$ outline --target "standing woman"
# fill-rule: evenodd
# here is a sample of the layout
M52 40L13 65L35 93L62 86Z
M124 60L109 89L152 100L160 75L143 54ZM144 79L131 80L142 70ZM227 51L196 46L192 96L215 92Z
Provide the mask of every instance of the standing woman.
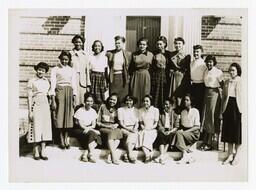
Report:
M136 104L137 99L131 95L127 95L124 100L125 104L125 106L118 109L118 118L121 129L123 133L123 134L126 138L125 144L127 149L127 154L124 154L124 161L126 162L130 161L131 163L135 163L136 159L134 155L133 150L136 144L137 144L138 136L139 113L137 108L134 107L134 104Z
M221 140L228 143L228 155L226 159L223 163L224 164L230 164L234 165L238 164L240 150L240 146L242 142L241 135L242 137L241 122L242 113L241 102L241 95L242 91L241 86L241 75L242 71L240 65L236 63L232 63L229 68L229 71L231 78L226 81L225 81L223 90L222 109L223 121L222 136Z
M115 42L115 48L116 49L107 51L106 55L108 59L108 63L110 71L109 76L109 86L110 94L115 93L119 96L117 97L122 100L128 93L129 87L129 76L128 69L130 64L131 58L131 53L128 51L124 50L125 40L126 39L122 36L117 36L114 38Z
M148 44L148 39L147 39L143 37L139 39L137 43L138 51L133 53L132 58L131 66L130 69L131 75L130 90L132 95L138 99L137 108L141 108L143 103L143 99L145 95L150 94L151 82L150 75L148 70L152 63L153 58L153 54L147 50Z
M90 87L90 83L89 66L89 59L84 50L83 49L85 40L84 39L81 35L75 35L72 40L72 42L74 45L73 51L72 49L70 52L70 53L72 57L70 64L73 69L75 70L76 74L77 95L76 98L77 105L85 103L84 102L83 97L84 99L84 93L89 91Z
M118 97L116 93L112 93L108 98L106 102L106 104L102 104L100 108L98 113L97 124L99 130L103 136L106 135L107 137L107 144L110 151L110 154L107 161L109 163L113 162L111 163L118 165L119 163L118 156L117 158L116 150L120 142L120 141L123 137L121 129L119 128L118 119L117 109L118 107Z
M179 107L181 103L181 99L184 95L184 94L188 92L188 89L190 85L190 76L189 78L190 72L190 68L191 56L184 53L184 48L185 42L183 38L179 37L178 37L174 39L174 43L175 51L171 52L171 56L170 63L168 66L167 70L170 70L169 78L168 80L168 84L170 87L169 97L177 99L176 100L177 107L178 105Z
M153 98L153 105L156 107L160 108L164 107L164 100L168 98L169 94L167 83L166 76L168 76L168 71L167 73L166 66L167 66L170 59L171 52L167 50L166 49L167 45L167 41L166 37L162 36L159 36L156 44L157 48L156 52L154 53L154 57L153 61L152 66L150 69L151 77L151 94Z
M204 102L203 110L202 115L202 124L203 140L203 144L201 148L201 150L207 151L212 149L212 140L213 138L219 123L218 121L220 117L220 101L217 101L220 97L222 89L221 88L223 85L223 74L221 70L216 67L217 62L215 57L210 55L208 55L205 60L206 65L207 69L204 74L205 91Z
M34 143L34 159L39 160L40 158L44 160L49 160L45 153L46 140L51 142L52 138L51 117L49 104L47 96L50 89L50 84L47 78L44 77L45 73L49 71L49 66L43 62L39 62L34 68L36 72L36 76L28 81L28 99L29 121L30 123L28 133L28 143Z
M97 40L94 40L92 47L92 51L95 53L89 58L91 73L91 94L93 95L95 103L97 106L97 111L99 107L105 100L107 98L105 97L105 93L107 89L107 81L108 69L107 58L104 53L104 47L101 41Z
M145 159L144 161L145 163L149 163L151 161L153 152L153 144L157 136L157 132L156 128L158 124L159 118L159 110L153 106L152 105L152 98L150 95L146 95L143 99L143 106L139 111L139 122L140 126L139 137L139 147L142 147L142 149L145 155Z
M52 103L52 107L55 111L56 115L56 127L59 131L60 137L60 148L65 149L70 147L69 142L68 129L73 128L73 120L74 110L73 108L76 104L76 96L77 92L76 79L76 74L74 69L69 66L71 59L71 54L67 51L63 50L59 56L60 64L53 68L51 72L51 87Z

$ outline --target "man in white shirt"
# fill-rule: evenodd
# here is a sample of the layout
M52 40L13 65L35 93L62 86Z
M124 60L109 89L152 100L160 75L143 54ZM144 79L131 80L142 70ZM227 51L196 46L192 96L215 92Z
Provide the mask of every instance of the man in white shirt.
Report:
M194 99L194 107L198 109L201 117L199 118L202 118L202 113L204 94L205 87L204 82L204 73L207 68L203 59L202 58L203 47L200 45L197 45L193 46L193 52L194 60L191 62L190 67L190 75L191 85L190 92L192 96Z

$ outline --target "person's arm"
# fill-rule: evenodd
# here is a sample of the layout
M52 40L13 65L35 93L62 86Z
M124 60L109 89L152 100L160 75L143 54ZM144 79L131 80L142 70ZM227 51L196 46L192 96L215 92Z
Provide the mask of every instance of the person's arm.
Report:
M33 119L32 112L32 94L33 96L32 87L32 83L30 79L28 82L27 90L28 96L28 116L30 121L34 120Z
M72 79L71 84L73 91L73 100L74 108L76 105L76 100L77 90L77 86L76 82L77 84L76 77L76 73L74 69L72 67L72 77L71 81Z
M56 73L56 67L51 70L51 75L50 79L51 83L51 88L49 94L51 98L51 104L52 102L51 107L53 110L56 110L56 105L55 96L55 92L57 80Z
M165 129L162 123L162 117L163 117L161 114L158 122L158 129L157 127L158 131L160 131L162 133L166 132L165 131Z
M159 119L159 109L155 108L154 118L154 122L152 128L153 129L155 129L157 127Z

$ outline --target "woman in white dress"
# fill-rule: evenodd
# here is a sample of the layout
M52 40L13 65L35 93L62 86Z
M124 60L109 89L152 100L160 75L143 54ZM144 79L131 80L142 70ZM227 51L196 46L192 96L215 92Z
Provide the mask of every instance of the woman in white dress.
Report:
M143 106L139 111L139 122L140 126L139 137L139 146L143 148L142 149L145 155L145 159L144 162L148 164L151 160L153 152L153 144L157 136L157 132L156 128L158 124L159 118L159 110L150 104L152 104L152 98L150 95L146 95L143 99Z
M29 124L28 139L27 139L29 143L34 143L34 159L37 160L41 159L44 160L49 160L45 153L46 141L51 141L52 139L51 117L50 113L50 109L47 95L50 89L50 84L48 79L44 77L45 73L49 71L49 66L43 62L39 62L34 68L36 72L36 76L28 81L28 104Z

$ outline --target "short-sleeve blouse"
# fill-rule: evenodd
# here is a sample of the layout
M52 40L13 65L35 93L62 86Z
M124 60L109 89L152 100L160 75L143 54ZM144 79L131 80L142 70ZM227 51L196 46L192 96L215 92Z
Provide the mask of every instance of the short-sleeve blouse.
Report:
M147 111L145 108L141 108L139 111L139 121L144 123L145 128L149 128L149 129L153 128L154 122L158 122L159 120L159 110L153 106L151 106Z
M92 108L91 108L88 110L85 109L85 107L82 107L80 108L75 112L74 117L75 118L79 120L79 122L81 122L86 126L90 126L88 125L92 124L93 121L96 121L97 115L96 111Z
M138 122L139 118L139 116L138 109L133 107L131 108L126 107L122 107L118 109L118 118L120 121L124 121L124 125L129 126L133 126Z
M185 108L181 113L181 124L183 127L190 128L196 125L196 126L200 126L200 118L199 111L195 108L191 108L188 112Z
M50 89L50 84L48 79L44 77L42 78L35 77L35 78L30 79L28 82L27 88L29 93L31 93L32 97L40 94L41 95L48 95L48 93Z
M90 63L90 67L92 71L97 72L105 72L105 68L108 67L107 61L107 57L106 57L104 52L99 53L101 54L95 55L90 56L89 61Z
M210 70L207 69L204 74L204 82L206 87L215 88L221 87L220 86L220 82L223 81L223 74L221 70L215 67L214 67Z

